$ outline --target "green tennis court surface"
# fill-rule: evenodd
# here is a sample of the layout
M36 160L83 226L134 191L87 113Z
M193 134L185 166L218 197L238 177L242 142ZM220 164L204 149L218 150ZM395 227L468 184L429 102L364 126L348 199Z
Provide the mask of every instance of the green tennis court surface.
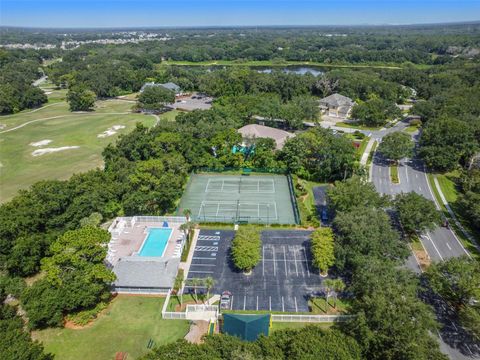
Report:
M191 179L179 205L178 213L182 214L184 209L190 209L192 213L192 220L199 222L238 222L261 223L295 224L294 206L288 180L285 175L211 175L195 174Z

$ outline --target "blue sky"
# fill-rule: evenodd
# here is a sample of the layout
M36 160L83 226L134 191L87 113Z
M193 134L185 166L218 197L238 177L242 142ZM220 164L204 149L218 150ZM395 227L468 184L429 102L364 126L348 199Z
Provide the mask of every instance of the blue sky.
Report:
M470 21L480 20L480 0L294 0L119 0L0 0L0 25L40 27L120 27L153 26L268 25L391 24L401 24Z

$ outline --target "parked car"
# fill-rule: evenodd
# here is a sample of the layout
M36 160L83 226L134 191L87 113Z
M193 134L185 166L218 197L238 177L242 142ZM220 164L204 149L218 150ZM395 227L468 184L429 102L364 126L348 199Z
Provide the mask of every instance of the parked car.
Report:
M221 294L220 303L220 310L229 310L231 307L232 295L229 291L225 291Z

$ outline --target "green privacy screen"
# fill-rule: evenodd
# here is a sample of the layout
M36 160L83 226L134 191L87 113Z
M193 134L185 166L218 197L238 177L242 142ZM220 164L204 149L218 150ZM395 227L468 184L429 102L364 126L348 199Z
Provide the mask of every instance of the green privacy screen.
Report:
M243 340L250 341L254 341L262 334L268 337L270 324L270 314L256 315L228 314L223 314L223 333L241 338Z
M178 208L178 213L182 214L185 209L190 209L192 220L198 222L252 223L269 224L297 224L298 220L296 215L297 209L292 187L288 176L275 174L230 175L219 173L210 173L208 174L193 174L187 186Z

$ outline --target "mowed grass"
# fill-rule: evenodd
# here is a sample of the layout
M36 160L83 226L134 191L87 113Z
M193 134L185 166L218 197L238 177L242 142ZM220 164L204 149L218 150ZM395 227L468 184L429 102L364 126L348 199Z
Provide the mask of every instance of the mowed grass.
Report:
M82 172L102 166L103 162L101 154L106 145L116 140L120 134L125 134L131 131L139 122L147 126L153 126L157 121L154 116L134 113L129 112L133 103L117 100L97 101L95 111L87 112L69 112L67 103L63 100L58 100L62 95L55 93L56 99L45 107L32 111L27 111L12 115L0 117L0 123L7 126L0 131L0 202L4 202L12 198L19 189L25 189L39 180L54 179L68 179L72 174ZM32 156L33 151L40 148L54 148L66 146L79 146L79 148L41 155L36 157ZM124 129L117 130L116 134L103 138L96 136L115 125L124 125ZM29 144L42 140L52 140L50 144L40 147L34 147ZM169 119L176 114L165 113L159 117Z
M85 359L108 360L115 359L115 352L128 352L128 359L135 359L148 352L147 345L150 338L158 345L163 345L184 337L189 329L189 322L184 320L162 320L161 315L161 309L165 298L126 296L118 296L96 320L82 329L71 329L59 328L49 329L33 332L33 338L43 342L47 352L52 352L57 360L70 360Z
M307 326L313 326L320 327L323 329L328 329L334 324L332 323L318 323L286 322L273 322L271 327L270 329L270 333L277 331L289 329L299 329L303 328Z

